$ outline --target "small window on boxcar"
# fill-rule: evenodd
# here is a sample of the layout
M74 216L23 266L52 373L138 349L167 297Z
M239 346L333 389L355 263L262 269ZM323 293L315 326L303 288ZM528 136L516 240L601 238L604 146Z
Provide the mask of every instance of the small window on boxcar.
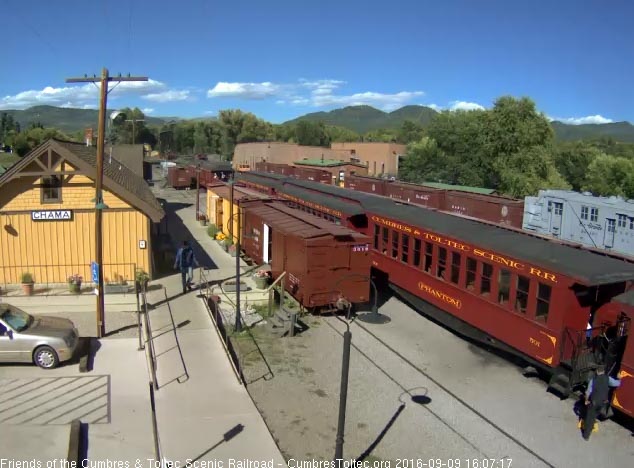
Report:
M402 244L401 261L405 263L409 263L409 236L405 234L402 234Z
M536 318L540 320L547 321L549 310L549 306L551 294L551 287L542 283L538 283L537 307L536 314Z
M476 277L477 269L477 261L467 256L467 262L466 269L467 267L466 282L466 288L469 290L474 290L475 288Z
M436 276L443 279L445 278L446 265L447 257L447 249L445 248L439 247L439 252L437 268L437 272Z
M382 253L387 254L388 243L388 239L389 231L387 227L382 227L382 242L381 249Z
M481 282L480 289L480 294L485 296L490 294L491 289L491 278L493 273L493 269L492 265L484 262L482 262Z
M591 208L590 213L590 221L593 222L597 222L598 218L599 209L597 208Z
M396 259L398 258L399 237L399 232L394 230L392 232L392 257Z
M461 257L459 253L455 252L452 253L451 278L451 282L457 284L459 283Z
M527 307L530 282L528 278L520 275L517 276L516 293L516 297L514 309L518 312L522 313L526 313Z
M415 238L414 241L414 266L416 267L420 267L421 255L421 240Z
M510 272L504 269L500 269L498 277L498 302L501 304L508 304L509 300L510 290Z
M425 262L424 267L425 271L431 273L432 264L433 246L433 245L429 243L425 243Z
M586 220L588 219L589 207L585 206L582 206L581 209L581 219Z
M374 225L374 249L378 251L379 245L380 228L378 225Z
M627 223L627 216L622 214L617 214L618 220L618 227L620 227L625 228Z

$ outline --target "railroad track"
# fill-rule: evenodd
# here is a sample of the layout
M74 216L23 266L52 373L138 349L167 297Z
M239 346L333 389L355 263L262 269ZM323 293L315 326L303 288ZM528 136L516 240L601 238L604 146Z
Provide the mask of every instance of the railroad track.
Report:
M401 353L388 343L379 337L358 321L354 321L352 326L361 330L395 356L402 362L411 368L414 372L427 379L443 391L448 396L497 432L547 467L556 468L553 464L508 432L451 390ZM502 457L489 455L460 432L458 428L453 425L427 405L420 405L424 410L428 412L445 427L487 459L498 459ZM357 345L353 342L351 346L391 381L411 397L411 389L408 389ZM320 319L336 333L343 337L343 333L325 317Z

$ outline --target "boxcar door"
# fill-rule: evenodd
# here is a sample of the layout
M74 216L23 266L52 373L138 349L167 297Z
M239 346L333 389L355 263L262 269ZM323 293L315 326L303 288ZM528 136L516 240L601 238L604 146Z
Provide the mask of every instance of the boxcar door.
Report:
M606 248L610 248L613 246L615 233L616 221L615 219L606 218L604 244Z
M555 236L559 236L561 231L562 218L563 208L563 202L548 201L548 210L550 214L550 227L549 232Z

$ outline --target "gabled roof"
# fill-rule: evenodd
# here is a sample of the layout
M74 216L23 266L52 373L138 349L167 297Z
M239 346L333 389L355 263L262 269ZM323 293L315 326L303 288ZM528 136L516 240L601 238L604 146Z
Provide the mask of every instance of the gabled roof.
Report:
M158 201L143 178L135 174L127 167L105 153L103 168L103 187L119 197L148 216L152 221L157 222L163 218L164 212ZM40 156L47 153L49 149L61 156L80 171L84 175L94 180L96 176L96 148L92 146L87 146L83 144L53 139L49 139L31 151L0 176L0 187L17 176L24 169L32 163Z

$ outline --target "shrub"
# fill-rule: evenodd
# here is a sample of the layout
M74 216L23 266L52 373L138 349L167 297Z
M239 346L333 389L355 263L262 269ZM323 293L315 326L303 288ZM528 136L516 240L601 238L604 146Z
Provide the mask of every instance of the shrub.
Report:
M207 231L208 235L212 238L216 238L216 236L218 232L219 231L217 226L214 224L210 224L207 229Z
M26 284L30 284L34 283L34 279L31 273L29 272L23 272L21 276L21 283Z

